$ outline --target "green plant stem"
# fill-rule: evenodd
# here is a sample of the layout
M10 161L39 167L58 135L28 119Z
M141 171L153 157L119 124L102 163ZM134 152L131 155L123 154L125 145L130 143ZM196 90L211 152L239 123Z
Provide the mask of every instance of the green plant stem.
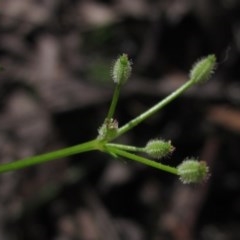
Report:
M31 157L16 161L8 163L1 164L0 167L0 173L7 172L14 170L20 169L50 161L57 159L62 158L80 153L81 153L93 150L100 149L98 145L98 141L97 140L93 140L84 143L69 147L59 150Z
M194 83L191 79L184 84L168 96L158 103L143 113L127 123L120 128L119 129L115 137L113 138L116 138L133 128L155 113L171 102L188 89L193 85L194 85Z
M124 157L130 159L134 161L136 161L148 166L165 171L173 174L178 175L178 171L177 168L166 165L163 164L137 155L130 153L120 149L116 148L112 146L108 146L106 149L107 152L109 153L113 153L116 155Z
M113 147L124 150L134 152L144 152L145 148L133 146L121 144L109 143L107 143L106 146L109 147L107 146Z
M114 90L113 96L109 110L107 115L107 119L109 119L113 118L113 117L116 107L119 97L120 92L121 84L117 84Z

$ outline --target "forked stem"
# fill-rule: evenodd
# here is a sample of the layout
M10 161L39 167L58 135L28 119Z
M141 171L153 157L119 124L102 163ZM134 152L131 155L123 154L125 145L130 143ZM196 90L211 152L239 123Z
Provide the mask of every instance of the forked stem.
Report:
M108 146L106 149L106 151L110 153L114 153L115 155L124 157L134 161L136 161L145 165L168 172L173 174L178 175L178 171L177 168L166 165L163 164L146 158L128 152L114 147L112 146Z

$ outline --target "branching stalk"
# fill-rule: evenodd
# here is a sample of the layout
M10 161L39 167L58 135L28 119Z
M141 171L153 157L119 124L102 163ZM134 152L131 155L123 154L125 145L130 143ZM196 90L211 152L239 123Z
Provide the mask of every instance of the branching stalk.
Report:
M113 79L116 85L110 107L106 118L99 130L99 134L96 139L70 147L40 155L27 158L9 163L0 164L0 173L7 172L14 170L20 169L50 161L89 151L97 150L102 151L114 156L124 157L138 162L179 176L183 183L194 183L204 181L209 175L209 171L208 167L204 161L199 161L195 159L187 159L181 164L177 168L166 165L132 153L130 152L144 152L153 158L161 158L172 153L175 148L171 145L171 141L155 140L151 141L143 148L121 144L111 143L110 142L125 133L132 129L164 107L186 91L188 89L195 84L199 84L208 80L214 71L216 66L216 59L215 55L210 55L200 60L195 64L190 72L190 80L185 83L165 98L141 114L124 125L120 128L118 128L118 121L113 119L120 92L121 87L128 79L132 70L131 63L125 53L116 60L113 70Z
M146 158L133 154L117 148L110 146L108 146L107 149L107 151L115 154L119 156L121 156L127 158L131 160L136 161L145 165L158 169L168 172L173 174L178 175L178 171L177 168L166 165L163 164Z

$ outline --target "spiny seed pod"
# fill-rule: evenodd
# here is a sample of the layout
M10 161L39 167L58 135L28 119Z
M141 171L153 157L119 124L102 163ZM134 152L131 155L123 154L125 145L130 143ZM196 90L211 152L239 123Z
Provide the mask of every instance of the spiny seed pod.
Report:
M200 161L193 159L186 159L177 167L178 173L179 176L181 181L186 184L189 183L199 183L205 180L209 177L209 168L204 161Z
M201 59L194 64L190 72L190 80L194 82L195 83L201 83L208 80L210 78L214 71L216 67L216 56L212 54L213 55L208 55L208 56Z
M125 83L128 79L131 73L132 67L131 68L132 63L131 62L128 58L127 54L122 54L116 61L114 64L112 72L112 76L113 80L116 84L121 84L121 85Z
M144 150L147 154L153 158L158 159L168 156L170 154L174 151L174 147L171 145L171 141L166 141L159 139L153 139L155 140L150 140L146 145L144 149Z

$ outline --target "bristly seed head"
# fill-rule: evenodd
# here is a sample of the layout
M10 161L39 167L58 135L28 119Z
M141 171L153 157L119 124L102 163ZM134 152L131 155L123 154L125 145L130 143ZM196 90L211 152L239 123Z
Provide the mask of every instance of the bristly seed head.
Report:
M194 64L190 72L190 81L192 81L195 83L202 83L208 80L214 72L214 71L216 68L216 56L212 54L213 55L208 55L208 56L201 59Z
M198 183L203 182L203 181L208 179L209 175L209 168L206 163L206 162L193 159L186 159L177 167L178 173L179 176L181 181L186 184L189 183Z
M131 73L132 67L131 68L132 63L131 62L128 58L128 55L126 54L122 54L115 62L113 66L112 75L113 80L116 84L120 84L121 85L125 83L128 79Z
M159 139L152 139L154 140L150 140L146 145L144 150L149 156L153 158L158 159L165 157L172 153L174 151L174 147L172 146L171 141L167 141Z

